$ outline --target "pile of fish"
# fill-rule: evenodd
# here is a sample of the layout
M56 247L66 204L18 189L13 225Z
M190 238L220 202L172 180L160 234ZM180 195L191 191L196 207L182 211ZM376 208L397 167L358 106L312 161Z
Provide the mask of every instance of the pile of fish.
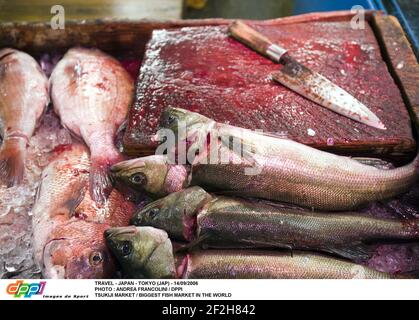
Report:
M63 126L70 131L77 143L57 146L43 171L32 210L34 258L44 277L59 278L100 278L114 276L115 262L108 250L103 234L107 228L127 225L135 206L113 188L107 171L111 165L123 159L114 144L115 135L126 117L134 89L133 79L117 60L97 50L76 48L68 51L55 67L49 80L34 59L25 53L12 49L0 50L0 117L2 144L0 152L0 175L1 183L10 187L26 182L25 174L26 147L43 116L50 101Z
M162 133L168 130L176 134L176 143L163 154L128 160L115 147L115 137L125 121L134 93L134 83L129 74L117 60L96 49L72 48L55 66L49 79L30 55L13 49L0 50L0 125L2 141L0 152L0 184L9 187L28 183L25 170L27 147L50 102L63 127L72 134L74 142L54 147L43 169L32 212L34 258L44 278L108 278L116 276L120 265L123 277L142 278L388 278L408 276L384 273L359 263L372 258L379 245L385 243L419 243L419 223L417 219L396 220L360 214L357 210L373 202L389 200L410 190L418 180L419 156L408 166L393 169L383 168L383 163L366 159L352 159L320 151L292 141L216 122L199 114L176 108L166 108L159 122L162 130L153 138L164 146L168 138ZM150 197L155 201L139 209L127 196L132 192ZM211 163L214 152L227 158L227 162ZM184 163L180 160L181 150L193 156ZM230 141L239 141L243 149L237 150ZM182 130L181 124L186 124L187 131Z
M357 160L334 155L291 141L216 122L199 114L176 108L167 108L163 113L160 124L161 129L154 139L165 144L167 140L167 129L176 134L177 140L174 149L167 145L167 154L130 160L114 165L111 170L116 179L140 191L160 199L148 205L133 216L131 223L138 227L114 228L106 232L107 241L127 277L152 278L384 278L391 278L389 274L381 273L352 262L370 258L380 242L419 241L419 220L399 221L367 217L353 212L338 212L357 209L374 201L387 200L409 190L418 179L419 156L409 165L395 169L384 169L361 163ZM178 164L180 148L189 155L194 155L187 165ZM225 157L227 162L212 163L214 153ZM293 209L277 202L301 206L311 210ZM230 141L240 141L244 148L237 150ZM168 237L181 243L172 244ZM249 169L259 169L251 175ZM212 195L204 190L216 192Z

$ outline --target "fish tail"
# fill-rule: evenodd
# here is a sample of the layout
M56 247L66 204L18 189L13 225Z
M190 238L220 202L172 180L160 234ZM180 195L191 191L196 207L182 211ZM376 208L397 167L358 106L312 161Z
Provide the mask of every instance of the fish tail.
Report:
M369 245L361 243L355 243L353 244L349 244L343 247L333 248L326 250L333 254L336 254L340 256L356 262L364 262L368 260L373 256L377 249L377 245Z
M92 154L91 160L90 177L90 193L91 197L95 202L100 203L104 203L111 193L113 188L113 184L109 172L110 167L114 164L120 162L124 160L122 155L118 153L115 148L112 152L106 152L102 154Z
M20 184L23 180L25 164L26 145L26 141L22 139L18 138L8 138L3 141L2 149L1 147L0 152L0 183L5 184L10 187Z

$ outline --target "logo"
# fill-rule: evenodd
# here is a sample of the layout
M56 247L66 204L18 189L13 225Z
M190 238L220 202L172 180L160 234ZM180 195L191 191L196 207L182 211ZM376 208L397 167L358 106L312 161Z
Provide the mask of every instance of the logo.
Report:
M14 283L12 283L8 285L6 290L7 294L12 295L16 298L20 298L22 297L26 298L30 298L34 295L42 295L44 291L46 284L45 280L38 283L26 283L21 280L19 280Z

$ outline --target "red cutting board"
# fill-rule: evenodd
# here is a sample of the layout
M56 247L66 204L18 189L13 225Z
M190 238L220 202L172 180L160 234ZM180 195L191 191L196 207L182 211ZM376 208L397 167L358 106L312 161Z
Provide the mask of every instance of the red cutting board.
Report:
M253 23L253 27L287 49L299 61L322 74L352 94L370 108L384 123L388 129L383 131L355 122L322 107L302 97L270 79L270 75L278 66L229 37L226 25L155 30L147 46L137 85L136 101L131 110L127 132L124 138L125 149L131 154L147 154L152 152L156 145L149 138L155 133L161 111L168 106L184 108L201 113L218 121L251 129L257 129L276 134L322 149L343 154L363 156L380 157L395 161L406 160L415 153L415 141L412 134L411 120L400 91L388 69L375 34L368 22L364 30L353 29L349 19L329 19L325 21L317 20L300 21L281 24L273 23Z

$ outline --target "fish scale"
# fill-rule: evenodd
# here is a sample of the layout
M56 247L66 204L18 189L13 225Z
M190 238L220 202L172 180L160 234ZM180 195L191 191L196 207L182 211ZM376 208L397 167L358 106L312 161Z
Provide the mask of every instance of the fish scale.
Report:
M263 201L248 200L207 194L202 188L194 187L172 194L149 204L134 215L131 221L135 226L149 226L165 230L174 239L181 241L189 241L202 247L217 248L275 248L320 251L338 255L342 257L358 261L368 259L375 250L375 245L381 241L391 242L408 241L414 242L419 240L419 223L415 220L409 223L403 221L368 217L354 212L335 214L324 212L311 212L297 208L293 208Z
M299 253L290 254L272 253L261 251L224 251L208 251L190 254L188 257L188 263L186 271L183 277L186 279L357 279L387 279L392 278L387 274L383 273L355 264L338 260L323 256Z
M185 141L203 151L192 162L192 185L197 185L231 194L281 201L324 211L342 211L356 209L370 202L389 199L405 192L418 180L419 155L407 166L388 170L380 169L363 164L353 159L324 152L296 142L216 122L199 114L176 108L166 108L161 119L161 128L169 129L178 134L178 123L186 124L187 133L179 137L179 141ZM211 163L211 151L215 150L220 154L234 153L233 149L219 141L211 141L206 147L206 137L210 134L219 137L227 137L241 142L241 146L251 155L242 156L241 161L224 164L219 162ZM251 175L244 169L250 167L249 162L259 171Z
M23 52L13 49L6 48L0 51L0 135L3 140L0 151L0 184L5 184L10 187L19 184L23 181L24 175L26 152L26 146L46 108L49 102L48 80L38 64L34 58Z
M112 189L112 184L108 175L108 168L113 164L123 159L114 145L114 139L119 126L124 122L131 102L134 89L133 81L130 76L118 61L110 56L98 50L81 48L71 48L54 69L50 79L51 95L55 111L60 117L63 126L67 128L76 136L81 139L89 146L92 162L90 170L90 191L92 199L101 204L105 202Z
M157 279L168 278L199 279L388 279L392 276L360 265L326 256L309 253L297 252L292 253L268 251L248 250L210 250L194 251L186 253L175 252L174 247L165 231L149 227L126 227L106 230L106 239L109 246L121 265L123 273L126 277L135 278Z

